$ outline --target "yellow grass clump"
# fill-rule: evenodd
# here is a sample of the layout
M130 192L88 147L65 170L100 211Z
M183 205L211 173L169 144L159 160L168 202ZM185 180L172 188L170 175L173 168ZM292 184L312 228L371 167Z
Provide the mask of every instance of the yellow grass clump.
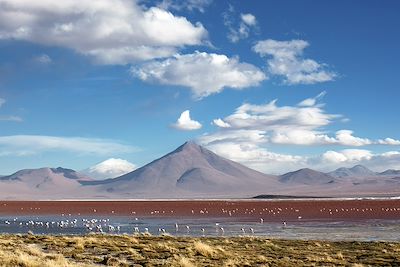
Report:
M215 249L208 245L199 241L196 241L193 246L194 246L195 251L201 255L207 257L212 257L215 255L216 251Z

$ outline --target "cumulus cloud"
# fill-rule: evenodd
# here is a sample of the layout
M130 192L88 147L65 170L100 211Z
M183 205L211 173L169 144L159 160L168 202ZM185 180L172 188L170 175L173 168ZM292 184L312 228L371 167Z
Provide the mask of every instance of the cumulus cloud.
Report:
M231 137L233 132L242 135L245 130L251 133L257 132L266 142L275 144L296 145L331 145L354 146L363 146L375 144L390 145L399 145L400 141L390 138L383 139L375 141L365 138L354 136L354 132L350 130L342 130L336 131L334 135L329 135L324 128L343 116L336 114L331 114L326 112L323 104L318 103L318 100L326 93L324 92L315 97L306 99L294 106L277 106L277 100L270 101L269 103L258 105L245 103L238 107L233 114L229 115L223 119L219 118L212 122L219 127L219 132L209 134L210 138L225 135Z
M172 125L175 129L187 131L196 130L200 129L202 126L200 122L191 119L190 116L190 111L188 110L184 110L186 111L182 112L176 123L175 123Z
M259 144L253 144L250 142L238 142L226 140L223 142L215 142L205 145L211 150L220 155L243 164L247 166L268 174L281 174L303 168L311 168L317 170L326 172L334 170L340 167L351 167L357 164L361 164L375 171L383 171L389 169L400 169L400 151L392 151L381 153L374 153L368 150L358 149L347 149L336 151L330 150L321 154L307 155L295 155L272 152L265 147ZM200 137L200 142L205 140Z
M236 43L242 39L248 38L251 30L257 30L257 22L256 18L253 14L249 13L244 14L240 14L239 18L233 6L230 4L228 10L223 13L224 25L228 28L228 32L227 37L232 43Z
M132 171L136 169L136 166L132 163L126 160L117 158L110 158L91 167L87 169L82 171L84 173L93 178L98 179L114 178L123 175Z
M221 119L219 117L218 119L214 119L213 122L213 124L219 127L223 128L227 128L231 127L229 123L227 123Z
M336 139L338 144L350 146L361 146L368 145L372 144L372 141L366 138L362 138L353 136L353 131L349 130L341 130L336 132Z
M117 141L95 138L71 137L43 136L45 135L13 135L9 136L0 136L0 156L13 155L21 156L38 154L43 152L60 151L64 151L81 154L111 155L116 154L133 152L137 150L135 147L123 144Z
M322 154L322 156L318 159L314 159L314 163L321 165L323 169L332 170L343 166L350 167L356 164L360 164L364 165L373 170L378 171L383 171L389 169L400 169L400 151L391 151L380 153L374 153L370 150L358 149L346 149L338 151L328 151Z
M382 139L378 140L378 144L387 145L400 145L400 140L398 140L391 138L384 138L386 139Z
M303 107L307 107L314 106L316 105L318 100L319 100L324 96L326 95L326 91L323 91L315 97L311 98L308 98L304 100L299 103L298 102L298 106Z
M176 10L180 11L185 9L189 11L192 11L197 10L202 13L204 13L206 8L214 1L212 0L164 0L160 2L158 6L161 8L171 10Z
M338 152L336 151L328 151L326 152L322 155L323 161L327 162L336 163L357 163L363 160L369 160L373 157L371 151L367 150L359 149L346 149Z
M328 70L326 64L319 63L314 60L305 58L303 56L303 50L310 45L307 41L302 40L280 41L269 39L267 40L257 42L253 49L254 51L267 59L268 70L270 74L284 77L284 82L288 84L312 84L334 80L337 75L333 72Z
M243 89L247 87L259 85L261 81L266 79L265 74L258 68L253 65L246 63L241 63L237 57L230 58L224 55L211 53L199 52L192 53L194 54L177 55L162 61L154 61L143 64L140 68L135 67L131 69L133 75L144 81L151 82L155 82L161 84L182 86L190 88L196 98L200 99L209 95L221 92L224 88Z
M301 156L277 153L272 152L265 148L260 146L249 143L242 143L225 141L223 142L219 142L208 144L207 148L222 156L237 162L239 162L251 168L270 174L281 174L285 172L298 169L306 166L306 158Z
M320 145L333 144L338 143L336 139L325 134L321 134L317 132L308 130L302 130L292 129L294 130L280 132L276 131L272 134L270 139L271 143L277 144L306 145Z
M189 45L196 45L203 44L207 37L207 32L200 23L193 24L184 17L175 16L170 12L158 7L147 8L135 1L119 0L100 0L96 1L86 0L40 1L28 1L0 0L0 39L22 40L45 45L65 47L86 55L92 56L99 64L125 64L138 61L170 56L177 52L178 48Z
M221 128L229 128L224 131L251 130L260 131L270 143L278 144L297 145L332 145L355 146L362 146L374 144L397 144L396 140L388 138L384 140L375 141L365 138L354 136L352 130L338 130L333 137L325 132L324 128L343 116L340 115L327 113L324 109L324 105L317 102L325 93L325 91L315 97L306 99L294 106L277 106L277 99L265 104L257 105L246 103L238 107L234 113L222 119L216 119L213 123Z
M240 106L229 116L216 119L212 122L219 127L215 132L207 133L197 138L198 142L212 150L224 156L237 161L264 172L279 173L306 167L329 170L342 164L349 165L359 163L363 163L376 166L379 158L382 163L387 157L376 155L369 150L359 149L346 149L339 151L330 150L320 155L313 155L303 156L278 153L269 150L276 144L310 146L318 146L337 145L355 147L377 144L396 145L398 140L388 138L376 141L366 138L356 137L352 130L340 130L332 134L326 131L326 127L341 118L342 116L326 112L323 104L317 103L323 94L306 99L293 106L278 106L276 100L260 105L245 103Z
M264 104L258 105L246 103L238 107L233 114L232 114L223 119L234 128L256 129L266 131L274 131L285 132L293 130L314 130L332 123L333 120L340 117L340 115L326 113L322 105L306 106L277 106L277 99Z
M248 13L246 14L241 14L241 19L246 25L251 26L255 26L257 23L256 17L252 14Z

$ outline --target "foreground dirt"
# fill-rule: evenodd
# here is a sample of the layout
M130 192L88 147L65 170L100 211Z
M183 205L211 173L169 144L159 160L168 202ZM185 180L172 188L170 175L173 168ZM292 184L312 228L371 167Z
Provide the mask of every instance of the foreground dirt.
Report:
M340 242L279 240L253 237L211 238L194 238L163 236L159 237L122 235L118 236L100 235L72 236L11 235L0 235L0 266L25 266L29 267L40 266L181 266L185 267L198 266L355 266L400 266L400 243L390 242Z

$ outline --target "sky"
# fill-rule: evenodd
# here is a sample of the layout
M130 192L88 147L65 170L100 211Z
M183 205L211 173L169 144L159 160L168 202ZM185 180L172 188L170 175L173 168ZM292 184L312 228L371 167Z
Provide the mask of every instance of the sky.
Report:
M0 174L6 175L21 169L59 166L87 172L100 179L131 171L171 151L189 139L221 155L266 173L278 174L306 167L322 171L362 164L376 171L400 168L400 125L399 120L400 78L398 65L400 61L400 22L398 1L359 0L319 1L259 0L255 1L175 0L140 1L136 0L64 0L54 1L0 0Z

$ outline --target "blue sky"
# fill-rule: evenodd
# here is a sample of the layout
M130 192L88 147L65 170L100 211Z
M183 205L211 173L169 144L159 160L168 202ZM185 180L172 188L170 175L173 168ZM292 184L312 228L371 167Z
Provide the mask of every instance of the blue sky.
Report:
M267 173L281 173L303 167L325 170L362 163L373 169L400 168L399 99L400 78L397 65L400 60L400 20L397 15L400 5L397 1L223 1L202 0L136 1L125 0L101 1L23 1L0 0L0 133L0 174L8 174L20 169L48 166L60 166L81 170L111 158L120 159L105 167L131 170L167 153L187 140L193 139L217 153Z

